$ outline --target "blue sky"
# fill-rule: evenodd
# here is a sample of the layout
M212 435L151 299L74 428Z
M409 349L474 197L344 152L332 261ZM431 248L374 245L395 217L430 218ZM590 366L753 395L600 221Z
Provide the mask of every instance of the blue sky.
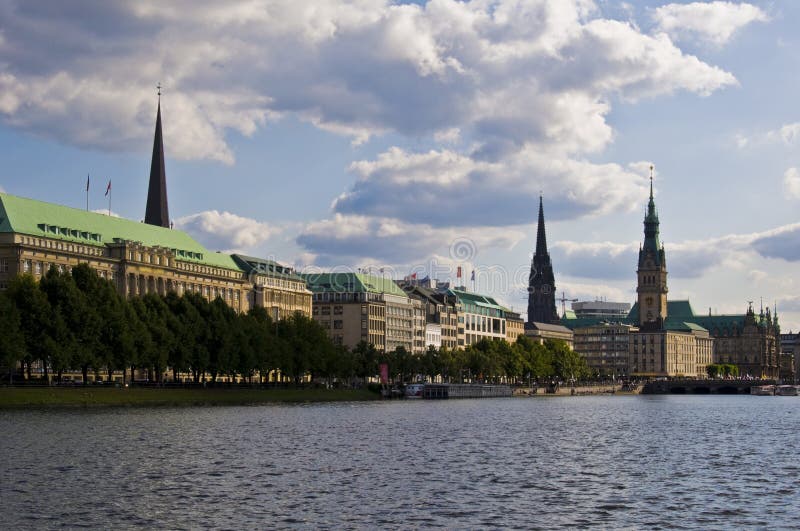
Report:
M749 300L777 305L784 329L800 329L800 282L795 278L800 254L800 115L795 102L800 89L800 5L795 2L681 2L438 0L408 4L376 0L181 2L49 2L0 0L0 188L9 193L83 208L86 173L92 174L91 209L105 209L105 182L112 180L112 211L131 220L143 218L156 105L155 85L161 81L170 213L176 224L213 249L240 251L304 267L387 268L400 277L414 270L453 280L456 266L477 271L477 288L522 311L534 237L538 194L542 190L558 290L572 298L632 301L650 164L656 164L656 198L666 250L671 298L690 298L697 312L744 312Z

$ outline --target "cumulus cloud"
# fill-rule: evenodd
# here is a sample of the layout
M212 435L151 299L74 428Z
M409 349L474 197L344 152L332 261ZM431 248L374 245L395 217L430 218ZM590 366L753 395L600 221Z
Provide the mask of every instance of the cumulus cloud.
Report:
M653 17L658 30L665 32L675 39L692 38L707 41L718 46L723 45L729 41L738 30L754 22L764 22L769 19L768 15L758 7L747 3L738 3L722 1L696 2L685 4L673 3L656 8Z
M510 248L527 236L522 230L475 228L436 228L426 224L405 222L392 218L336 214L330 218L308 224L297 239L298 244L314 252L316 264L329 266L359 263L400 264L410 265L424 263L433 257L440 261L464 264L472 263L479 253L491 248Z
M767 231L754 235L751 244L753 249L762 256L768 258L777 258L791 262L800 261L800 223L795 223Z
M257 246L281 231L280 227L271 226L262 222L227 212L219 212L215 210L210 210L183 217L175 220L175 227L189 233L210 249L232 251L249 252Z
M229 130L250 134L272 116L291 113L322 128L351 136L357 143L389 130L409 135L451 132L440 139L453 138L455 129L478 136L481 143L518 145L534 143L573 152L598 151L614 137L605 119L610 94L632 99L684 90L705 94L736 82L732 75L682 52L665 35L647 36L630 24L600 18L594 4L585 0L520 2L503 0L494 3L433 0L424 5L398 5L388 0L316 1L313 8L287 0L244 0L228 2L146 2L76 6L69 10L53 5L5 0L0 10L2 73L0 77L0 111L7 123L72 144L103 149L146 149L152 127L155 79L163 81L167 148L173 156L233 162L234 156L224 137Z
M784 174L784 189L788 197L794 199L800 199L800 173L796 167L790 167Z

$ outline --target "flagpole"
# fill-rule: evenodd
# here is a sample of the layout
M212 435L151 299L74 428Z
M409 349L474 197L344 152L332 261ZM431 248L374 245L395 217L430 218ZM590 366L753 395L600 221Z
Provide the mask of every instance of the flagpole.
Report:
M86 196L86 209L88 212L89 208L89 185L90 181L89 179L89 175L87 172Z

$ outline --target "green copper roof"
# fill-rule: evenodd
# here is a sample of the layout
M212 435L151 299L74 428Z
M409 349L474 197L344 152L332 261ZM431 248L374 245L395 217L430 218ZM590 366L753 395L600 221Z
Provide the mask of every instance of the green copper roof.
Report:
M407 294L390 278L357 273L309 273L300 275L306 282L310 290L315 293L322 293L326 292L333 293L359 292L378 293L384 293L407 298Z
M11 232L33 236L44 237L99 247L114 243L118 240L134 241L150 247L158 246L174 250L179 261L198 263L220 267L232 270L241 271L230 255L209 251L185 232L136 222L130 220L5 194L0 194L0 232Z
M292 268L280 264L272 260L259 258L238 254L233 254L232 256L235 262L246 272L259 274L271 277L295 280L304 281Z
M499 305L493 298L475 293L454 289L449 289L448 294L455 296L463 304L473 304L477 306L490 308L502 311L506 310L503 306Z
M696 322L696 316L692 307L688 300L671 300L667 302L667 318L684 321L691 321ZM639 311L638 302L636 301L630 310L626 320L638 324L639 318Z

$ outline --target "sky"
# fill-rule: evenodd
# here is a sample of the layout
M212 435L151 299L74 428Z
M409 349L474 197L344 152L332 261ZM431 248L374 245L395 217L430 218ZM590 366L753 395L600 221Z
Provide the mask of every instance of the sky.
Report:
M800 110L796 104L800 88L800 3L791 1L666 3L575 0L435 0L406 3L383 0L75 1L0 0L0 191L84 209L86 176L90 174L89 208L140 221L144 215L157 102L156 85L160 83L170 215L176 225L213 250L235 251L280 261L303 270L366 270L399 278L414 272L453 281L461 265L467 286L524 312L528 271L535 239L539 195L543 196L548 240L559 294L571 299L633 302L651 164L668 270L669 299L690 299L697 313L744 313L749 301L778 309L783 330L800 330ZM110 206L104 194L111 180Z

